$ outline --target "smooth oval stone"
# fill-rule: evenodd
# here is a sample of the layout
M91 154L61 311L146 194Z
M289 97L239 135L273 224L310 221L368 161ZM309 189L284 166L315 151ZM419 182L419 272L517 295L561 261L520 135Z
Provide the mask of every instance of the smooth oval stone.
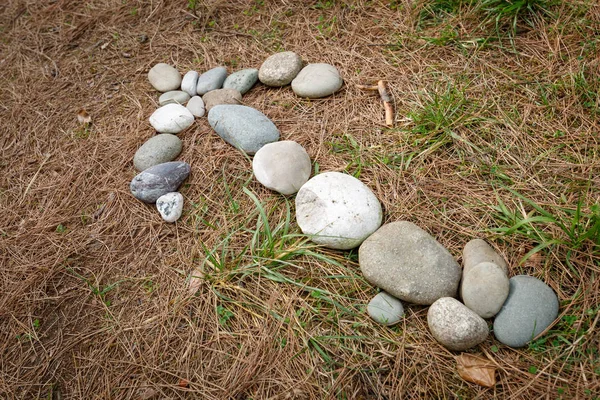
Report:
M343 83L338 71L333 65L321 63L310 64L303 68L294 79L291 84L293 92L300 97L315 98L319 98L328 96L340 89Z
M280 132L269 118L259 111L253 108L241 105L217 105L212 108L208 115L208 122L218 135L229 144L249 154L254 154L262 147L266 144L279 140Z
M256 83L258 80L258 69L251 68L247 69L244 69L231 74L225 80L223 84L223 88L227 88L234 89L240 92L242 95L249 91Z
M182 195L177 192L171 192L163 195L159 197L156 201L156 206L162 218L167 222L172 223L176 221L181 217L183 208L183 204L184 200Z
M147 203L154 203L161 196L167 193L176 191L181 184L189 175L191 169L189 164L179 161L172 161L153 166L145 170L133 178L130 184L130 189L135 198Z
M427 315L427 320L430 331L437 341L449 349L455 351L463 351L473 347L483 342L488 336L489 330L485 320L454 298L449 297L445 297L437 300L430 306Z
M295 193L306 183L310 176L312 168L310 158L305 149L299 144L293 141L281 141L267 144L257 151L253 160L253 171L257 180L266 187L285 195L289 195Z
M190 95L183 91L175 90L177 91L171 91L163 93L159 98L159 105L162 106L169 104L179 104L184 105L190 99Z
M463 273L463 278L461 284L461 296L465 305L483 318L488 318L492 317L498 313L507 298L509 291L509 280L504 271L497 264L490 262L482 262Z
M233 89L217 89L209 92L202 96L206 111L210 111L211 108L217 105L232 104L240 104L242 99L242 95L237 90Z
M184 106L177 104L168 104L159 108L150 116L149 121L156 131L162 133L166 133L177 134L191 126L194 121L194 117L190 111Z
M523 347L544 330L557 318L559 309L559 301L554 291L542 281L532 276L520 275L512 277L509 281L510 285L509 294L499 313L495 316L494 327L494 334L497 340L511 347Z
M293 52L288 51L274 54L267 58L260 67L258 76L260 81L267 86L278 87L284 86L290 83L299 73L302 67L302 59L300 56Z
M401 301L385 292L380 292L370 301L367 307L367 312L372 319L381 324L391 326L399 322L404 314L404 309Z
M380 202L369 188L359 180L349 175L337 172L326 172L312 178L300 188L295 200L296 208L296 218L299 226L304 234L309 236L312 241L323 246L336 249L350 249L358 246L381 225L382 217L382 210Z
M150 69L148 76L149 81L155 89L161 92L165 92L175 90L179 88L182 80L181 74L173 67L164 63L159 63Z
M492 262L499 266L508 275L508 267L506 262L501 255L496 252L488 243L481 239L473 239L466 244L463 250L463 263L465 272L482 262Z
M186 106L187 109L196 117L203 117L205 113L205 106L203 101L201 97L199 96L193 96L188 102Z
M174 160L182 151L182 142L177 136L170 134L159 134L148 139L136 152L133 159L135 170L142 171L152 166Z
M227 76L227 68L220 66L222 67L216 67L200 75L198 79L197 84L196 91L198 95L203 95L212 90L220 89L222 87L223 83Z
M363 242L359 250L359 262L362 273L369 282L402 300L417 304L428 305L443 297L456 297L462 270L451 254L441 244L425 231L410 221L398 221L384 225Z
M189 94L190 98L197 94L197 83L199 76L198 72L194 71L188 71L184 76L181 83L181 90Z

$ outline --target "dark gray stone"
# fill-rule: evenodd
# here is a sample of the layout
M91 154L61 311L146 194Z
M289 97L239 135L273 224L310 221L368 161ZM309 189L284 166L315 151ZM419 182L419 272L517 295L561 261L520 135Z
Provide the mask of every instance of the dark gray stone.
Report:
M228 76L225 80L223 84L223 88L227 88L234 89L240 92L242 95L249 91L256 83L258 80L258 69L251 68L238 71Z
M191 169L189 164L179 161L174 161L156 165L145 170L133 178L130 185L131 193L138 199L147 203L155 203L158 198L165 194L176 191L181 184L189 175Z
M212 69L200 75L197 81L197 85L196 90L198 95L203 95L212 90L220 89L227 76L227 69L221 66Z

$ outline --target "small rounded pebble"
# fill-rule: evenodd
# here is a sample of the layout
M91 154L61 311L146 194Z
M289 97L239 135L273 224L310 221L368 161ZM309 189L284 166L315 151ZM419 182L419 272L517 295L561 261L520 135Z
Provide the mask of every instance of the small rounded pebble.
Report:
M148 139L136 152L133 159L135 170L142 171L152 166L174 160L182 151L182 142L177 136L170 134L159 134Z
M202 74L198 78L196 90L198 95L203 95L213 90L220 89L227 76L227 68L220 66L222 67L216 67Z
M194 121L194 117L190 111L184 106L177 104L168 104L159 108L150 116L149 121L156 131L162 133L166 133L177 134L191 126Z
M300 56L293 52L288 51L274 54L267 58L260 67L258 76L260 81L267 86L278 87L284 86L290 83L299 73L302 67L302 59Z
M372 319L381 324L389 326L397 324L401 319L404 314L404 309L401 301L385 292L380 292L370 301L367 307L367 312Z
M187 109L196 117L203 117L205 114L205 106L203 101L201 97L199 96L193 96L188 102L186 106Z
M198 72L194 71L188 71L184 76L181 83L181 90L189 94L190 98L197 94L197 83L199 76Z
M284 195L289 195L295 193L306 183L310 176L311 170L311 160L305 149L299 144L293 141L281 141L264 145L261 149L256 152L253 161L253 171L257 180L262 184L268 188Z
M240 104L242 99L240 92L234 89L217 89L209 92L205 94L202 98L205 108L207 112L213 107L217 105L232 104Z
M300 97L313 98L319 98L329 96L341 88L343 82L337 69L333 65L322 63L308 65L301 70L291 84L293 92Z
M249 91L256 83L258 80L258 69L250 68L251 69L246 69L233 73L226 78L223 84L223 88L227 88L234 89L240 92L242 95Z
M149 81L154 88L160 92L165 92L179 89L182 79L181 74L173 67L165 63L159 63L150 69L148 76Z
M483 262L463 273L461 288L461 296L465 305L483 318L488 318L492 317L498 313L507 298L509 291L509 280L504 271L497 264L490 262Z
M173 223L179 219L182 214L184 198L179 192L170 192L159 197L156 201L156 206L161 216L166 222Z
M162 106L169 104L179 104L183 105L187 103L190 98L189 94L183 91L175 90L176 91L171 91L163 93L159 98L159 105Z
M508 267L506 262L501 255L496 252L487 242L481 239L473 239L466 244L463 250L463 267L465 272L482 262L491 262L497 264L508 276Z

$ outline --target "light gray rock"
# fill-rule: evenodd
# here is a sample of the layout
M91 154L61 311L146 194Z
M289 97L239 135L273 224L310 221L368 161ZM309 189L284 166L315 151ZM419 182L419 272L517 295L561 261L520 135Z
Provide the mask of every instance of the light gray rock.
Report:
M299 144L293 141L281 141L267 144L257 151L253 159L253 171L256 178L259 182L268 188L284 195L289 195L297 192L301 186L305 184L309 178L311 173L311 160L305 149Z
M220 89L227 76L227 71L226 67L219 66L221 67L216 67L200 75L198 79L197 84L196 91L198 95L203 95L212 90Z
M523 347L544 330L557 318L559 309L559 301L554 291L542 281L532 276L520 275L510 278L509 294L502 308L495 318L494 325L494 334L497 340L511 347Z
M404 221L398 221L384 225L363 242L359 250L359 264L364 276L369 282L402 300L417 304L428 305L443 297L456 297L462 270L450 253L430 235L412 222Z
M156 165L149 168L134 177L130 184L131 193L138 199L147 203L154 203L161 196L170 192L175 192L184 180L189 176L190 170L190 165L184 162L178 161L173 161Z
M156 131L162 133L166 133L177 134L191 126L194 121L194 117L190 111L184 106L177 104L168 104L159 108L150 116L149 121Z
M312 178L300 188L295 200L297 222L303 233L309 236L312 241L323 246L336 249L349 249L357 247L381 225L382 219L382 210L380 202L369 188L359 180L349 175L337 172L326 172Z
M161 92L165 92L179 89L182 79L181 74L173 67L164 63L159 63L150 69L148 76L150 84L157 90Z
M367 307L367 312L372 319L381 324L391 326L399 322L404 314L404 309L401 301L385 292L380 292L370 301Z
M231 74L225 80L223 84L223 88L227 88L234 89L240 92L242 95L249 91L256 83L258 80L258 69L251 68L249 69L244 69Z
M430 331L437 341L449 349L455 351L463 351L473 347L481 343L487 338L489 331L486 321L453 297L445 297L439 299L430 306L427 315L427 320Z
M306 65L298 74L291 83L292 89L297 96L311 98L319 98L329 96L341 88L343 82L338 71L333 65L322 63Z
M176 221L181 217L183 208L183 204L184 200L182 195L177 192L171 192L163 195L159 197L156 201L156 206L162 218L167 222L172 223Z
M288 51L274 54L267 58L260 67L258 76L260 81L267 86L278 87L284 86L290 83L299 73L302 67L302 59L300 56L293 52Z
M174 160L182 151L182 142L177 136L170 134L160 134L152 137L143 144L136 152L133 159L135 170L142 171L152 166Z
M463 250L463 263L465 272L466 272L473 267L482 262L492 262L499 266L508 276L508 267L506 262L488 243L481 239L473 239L466 244Z
M205 113L205 106L203 101L201 97L199 96L193 96L188 102L186 106L187 109L191 112L193 116L198 117L203 117Z
M509 291L509 280L504 271L497 264L490 262L482 262L473 267L466 272L463 271L463 277L461 283L461 296L465 305L483 318L488 318L492 317L498 313L507 298Z
M209 92L202 96L202 100L203 100L206 111L210 111L211 108L217 105L233 104L237 105L241 104L242 96L238 90L232 89L217 89Z
M187 103L190 98L189 94L183 91L175 90L177 91L171 91L163 93L159 98L159 105L162 106L169 104L179 104L183 105Z
M197 83L199 76L198 72L194 71L188 71L184 76L181 83L181 90L189 94L190 98L197 94Z
M255 154L258 150L266 144L279 140L280 132L269 118L259 111L253 108L241 105L217 105L212 108L208 115L208 122L218 135L229 144L251 155Z

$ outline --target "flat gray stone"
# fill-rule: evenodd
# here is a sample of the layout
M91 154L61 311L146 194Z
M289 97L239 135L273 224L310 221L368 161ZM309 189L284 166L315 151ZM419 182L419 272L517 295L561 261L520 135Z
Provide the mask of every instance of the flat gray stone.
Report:
M188 102L186 106L186 107L192 114L194 116L198 118L204 116L205 112L206 112L204 103L201 97L199 96L193 96Z
M559 309L559 301L554 291L542 281L532 276L520 275L510 278L509 294L502 308L495 318L494 325L494 334L497 340L511 347L522 347L526 345L535 337L543 331L557 318Z
M310 158L305 149L299 144L293 141L281 141L264 145L261 149L257 151L253 159L253 171L257 180L266 187L285 195L289 195L295 193L306 183L310 176L312 168Z
M171 91L163 93L159 98L159 105L162 106L169 104L179 104L183 105L188 102L190 98L189 94L183 91L175 90L176 91Z
M408 221L398 221L384 225L363 242L359 250L359 264L364 276L369 282L402 300L416 304L429 305L443 297L456 297L462 269L447 250L429 234L413 223Z
M506 262L501 255L496 252L488 243L481 239L473 239L466 244L463 250L463 263L465 272L466 272L473 267L482 262L490 262L494 263L504 270L505 274L508 274L508 267Z
M231 74L225 80L223 84L223 88L227 88L234 89L240 92L242 95L249 91L256 83L258 80L258 69L251 68L247 69L244 69Z
M329 96L341 88L343 82L338 71L333 65L322 63L306 65L298 74L291 83L292 89L297 96L309 98L319 98Z
M172 223L176 221L181 217L183 209L183 205L184 201L183 197L180 193L176 192L171 192L163 195L159 197L156 201L156 206L162 218L167 222Z
M151 85L157 90L161 92L165 92L179 89L182 79L181 74L173 67L164 63L159 63L150 69L148 74L148 78Z
M304 234L309 236L312 241L326 247L345 250L357 247L368 237L380 227L382 220L382 210L380 202L371 190L359 180L349 175L337 172L326 172L312 178L301 187L295 199L297 223Z
M199 76L198 72L194 71L188 71L184 76L181 83L181 90L189 94L190 98L197 94L197 83Z
M221 67L216 67L200 75L198 79L197 84L196 91L198 95L203 95L213 90L220 89L227 76L227 71L226 67L219 66Z
M211 108L217 105L233 104L237 105L241 104L242 99L242 95L237 90L233 89L217 89L209 92L205 94L202 98L206 111L210 111Z
M189 164L179 161L173 161L156 165L149 168L134 177L130 184L130 192L138 199L147 203L155 203L158 198L165 194L176 191L181 184L189 175L191 169Z
M399 322L404 314L404 309L401 301L385 292L380 292L370 301L367 307L367 312L372 319L381 324L391 326Z
M496 264L491 262L482 262L468 270L468 272L463 271L463 277L461 283L461 297L465 305L483 318L490 318L498 313L507 298L509 291L509 280L503 269Z
M184 106L177 104L168 104L159 108L150 116L149 121L156 131L162 133L166 133L177 134L191 126L194 121L194 117L190 111Z
M302 59L300 56L293 52L288 51L274 54L267 58L260 67L258 76L260 81L267 86L278 87L284 86L290 83L299 73L302 67Z
M427 315L427 320L430 331L437 341L449 349L455 351L463 351L471 348L481 343L487 338L489 331L486 321L453 297L445 297L437 300L430 306Z
M155 165L171 161L175 159L182 151L182 142L177 136L170 134L159 134L147 140L136 152L133 159L135 170L142 171Z
M266 144L279 140L280 133L278 129L268 117L259 111L253 108L241 105L217 105L212 108L208 115L208 122L218 135L229 144L251 155L255 154L258 150Z

